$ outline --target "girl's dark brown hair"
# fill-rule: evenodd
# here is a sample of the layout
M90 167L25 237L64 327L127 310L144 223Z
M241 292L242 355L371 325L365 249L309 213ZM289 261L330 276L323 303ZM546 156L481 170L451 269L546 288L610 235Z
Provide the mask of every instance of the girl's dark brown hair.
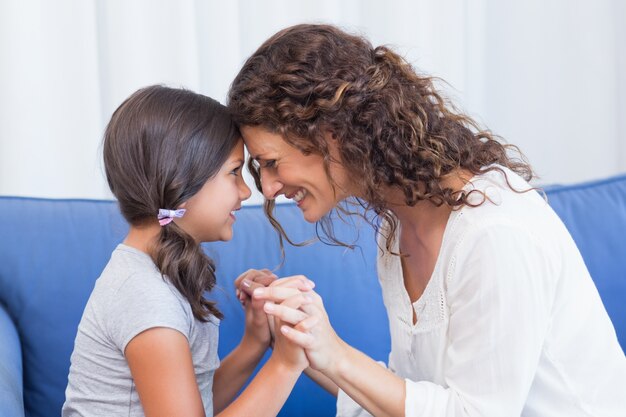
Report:
M398 224L380 190L386 186L402 190L406 205L412 206L420 201L427 200L438 206L447 205L455 209L468 205L477 205L468 199L470 192L442 187L441 178L461 168L475 175L497 170L507 175L499 166L507 167L527 180L533 177L532 170L516 147L502 144L491 132L483 130L469 117L461 113L436 90L432 77L418 75L409 63L386 46L373 47L365 38L349 34L333 26L302 24L284 29L270 38L247 60L232 84L229 94L228 106L238 126L260 126L283 136L287 142L305 153L317 153L323 156L327 175L331 159L325 134L331 133L337 142L341 162L361 192L361 198L356 201L367 210L371 210L391 226L388 237L393 237ZM266 213L282 237L289 239L272 214L274 201L266 201ZM321 222L322 229L333 242L339 243L333 236L329 217L325 216ZM256 183L260 188L260 172L253 162L248 162ZM519 158L513 158L506 153L510 150L517 152ZM387 238L387 250L391 247L392 239Z
M150 86L136 92L120 105L114 113L106 129L103 147L104 162L108 184L118 201L122 214L131 225L157 224L157 215L160 208L175 209L198 192L207 181L216 174L227 159L240 137L239 131L223 105L208 97L183 89L175 89L162 86ZM160 229L160 234L150 254L164 278L169 280L189 302L195 318L206 322L210 314L222 319L222 314L214 304L204 298L204 292L212 289L216 282L214 263L204 252L198 242L175 223L171 222Z

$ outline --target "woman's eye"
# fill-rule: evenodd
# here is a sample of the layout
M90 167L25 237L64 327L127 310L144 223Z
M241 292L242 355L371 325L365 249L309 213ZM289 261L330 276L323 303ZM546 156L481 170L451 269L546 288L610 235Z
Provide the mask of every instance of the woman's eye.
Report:
M270 159L271 160L266 160L263 165L263 168L274 168L276 165L276 160Z

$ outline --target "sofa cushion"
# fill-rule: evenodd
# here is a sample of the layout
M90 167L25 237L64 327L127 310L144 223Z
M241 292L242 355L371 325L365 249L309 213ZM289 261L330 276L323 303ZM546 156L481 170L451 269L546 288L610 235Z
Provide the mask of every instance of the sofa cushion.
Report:
M1 198L0 210L11 215L0 216L0 225L4 238L0 242L0 291L2 302L15 322L22 343L24 378L24 402L27 416L43 416L60 415L69 366L69 360L79 320L96 278L106 263L115 242L121 239L127 228L121 220L115 204L108 202L73 200L54 200L19 198Z
M111 252L128 230L113 201L55 200L8 197L0 197L0 226L4 239L0 240L0 301L15 325L22 344L23 359L24 403L28 416L58 416L63 402L70 357L78 324L95 280L107 262ZM377 360L386 361L390 344L387 320L376 275L375 260L376 246L372 229L365 225L355 229L352 225L336 221L335 232L347 243L359 238L359 248L352 250L317 243L301 248L286 246L286 261L276 271L279 276L304 274L315 281L337 333L349 343ZM570 186L549 187L546 191L551 205L563 220L577 243L615 326L622 348L626 345L626 238L626 175L611 179ZM242 272L250 268L274 268L280 265L281 258L276 235L259 206L247 206L238 212L233 241L207 244L205 249L217 262L218 285L211 295L225 315L221 325L219 353L222 357L237 344L243 331L243 312L234 295L233 280ZM280 416L315 416L334 415L335 405L333 398L307 378L300 378ZM277 206L277 215L289 235L296 241L303 241L315 236L315 226L304 222L299 209L293 204Z
M0 348L0 416L12 416L16 417L23 416L22 368L22 363L20 343L17 331L12 320L4 307L0 305Z
M58 416L61 410L76 330L93 285L109 258L111 252L126 233L127 227L120 215L115 203L110 201L58 200L0 197L0 212L12 214L0 217L0 228L5 238L0 241L0 298L16 325L22 342L24 377L24 402L27 416ZM371 230L366 229L362 240L363 250L350 251L317 243L303 248L286 247L286 262L277 271L278 275L306 274L318 284L317 289L325 299L333 323L339 334L352 344L378 360L386 360L389 344L386 316L376 278L374 240ZM242 272L250 268L274 268L280 265L281 258L276 235L259 207L248 206L238 211L233 241L208 244L205 248L217 263L218 285L209 297L216 299L225 317L221 324L219 353L222 357L238 343L243 331L243 311L234 294L233 280ZM310 380L301 378L280 415L286 416L317 416L334 414L334 399ZM277 208L278 216L294 239L302 241L315 236L315 226L302 221L300 212L293 204ZM354 234L350 226L337 224L338 235L348 239Z
M565 186L554 186L546 188L549 203L565 224L575 241L583 257L617 333L622 349L626 349L626 174L608 179Z

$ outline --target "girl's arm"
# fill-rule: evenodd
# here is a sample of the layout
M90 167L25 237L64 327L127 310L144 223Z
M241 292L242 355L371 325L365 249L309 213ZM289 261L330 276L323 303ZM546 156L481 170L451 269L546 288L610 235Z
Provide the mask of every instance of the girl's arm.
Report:
M269 270L265 269L256 274L250 275L255 270L250 270L240 276L235 282L239 298L244 305L247 301L251 300L251 296L254 290L259 287L276 286L291 288L295 288L305 292L314 288L315 283L302 275L299 275L277 279L268 280L259 273L264 273L276 278ZM331 394L336 397L338 393L338 388L334 382L320 372L308 367L304 372L307 376ZM252 305L264 315L263 308L265 301L263 300L252 299ZM271 334L273 339L274 331L273 326L270 326ZM244 285L244 280L253 282L248 282ZM268 322L272 325L272 319Z
M283 303L279 304L268 303L265 307L267 313L279 318L286 323L295 324L295 329L286 325L280 326L280 332L297 344L305 348L309 362L317 375L321 374L326 377L320 384L325 388L324 383L331 389L341 388L344 392L372 414L378 416L405 416L405 381L370 358L347 344L337 336L330 324L320 297L315 293L291 295L281 288L271 287L255 290L254 297L260 299L267 299ZM295 310L289 306L301 297L310 299L310 302L301 306L301 310Z
M249 275L251 270L240 276L235 282L239 299L244 303L252 298L250 297L255 289L260 287L275 286L279 286L298 289L305 292L309 291L315 287L315 283L307 278L303 275L297 275L268 281L261 274ZM322 373L310 367L303 371L306 375L331 394L336 397L338 392L337 386L332 380ZM257 308L264 314L263 309L264 300L260 300L252 299L252 305ZM277 278L271 271L267 269L259 271ZM244 284L243 279L249 279L254 282ZM271 333L273 339L274 331L273 326L270 326Z
M272 355L256 376L238 398L215 417L265 416L276 416L282 407L294 386L302 371L301 367L290 365Z
M232 400L254 370L269 345L272 338L271 323L263 310L264 300L251 299L250 295L254 289L275 284L277 276L267 269L261 270L251 269L240 275L235 281L236 292L245 309L246 319L246 328L241 342L222 362L214 377L213 391L214 395L214 409L216 414L223 410ZM312 289L314 284L305 278L299 276L281 279L277 284L288 288L294 294ZM267 370L260 372L261 377L262 381L275 378L273 373L278 366L271 361L266 364ZM252 395L259 390L254 389L246 395ZM292 389L288 388L287 395ZM278 382L269 382L270 385ZM285 398L280 404L284 403Z
M244 340L228 355L221 361L220 366L215 372L213 384L213 401L215 413L218 413L226 407L233 399L237 393L248 379L258 364L266 349L257 344L251 344Z
M245 310L245 331L240 344L228 355L222 361L214 376L213 389L213 401L215 413L220 412L230 403L252 373L270 344L271 336L267 317L263 310L263 302L242 296L246 293L239 288L253 288L270 285L277 277L268 270L258 270L250 269L239 276L235 281L236 293Z
M260 417L277 415L289 395L302 371L309 365L303 349L290 341L281 334L275 335L273 352L270 358L248 386L236 400L215 417L259 416ZM289 302L290 307L297 308L301 306L301 301ZM275 318L275 327L280 327L283 323Z
M191 354L186 336L171 328L152 328L141 333L132 339L127 346L125 353L146 417L155 417L181 415L195 417L205 416L202 399L196 382ZM276 416L283 405L301 373L309 365L302 349L279 334L275 341L273 354L249 385L236 400L216 416L222 417L249 416Z
M161 327L148 329L134 337L126 347L125 354L146 417L165 417L175 415L183 415L193 417L205 416L202 399L196 381L191 353L187 338L181 333L174 329Z

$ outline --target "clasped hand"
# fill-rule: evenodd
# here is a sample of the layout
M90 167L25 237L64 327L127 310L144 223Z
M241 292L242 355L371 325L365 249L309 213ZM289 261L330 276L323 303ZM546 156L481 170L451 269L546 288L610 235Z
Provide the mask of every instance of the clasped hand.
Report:
M258 316L260 305L269 318L267 322L267 328L274 343L274 349L291 349L295 346L304 351L308 365L315 369L324 373L332 373L336 366L338 354L341 350L343 343L331 326L321 298L313 289L314 283L301 275L277 279L274 274L269 280L269 271L265 270L265 275L251 273L246 276L242 275L236 282L239 297L244 305L248 304L256 307Z

